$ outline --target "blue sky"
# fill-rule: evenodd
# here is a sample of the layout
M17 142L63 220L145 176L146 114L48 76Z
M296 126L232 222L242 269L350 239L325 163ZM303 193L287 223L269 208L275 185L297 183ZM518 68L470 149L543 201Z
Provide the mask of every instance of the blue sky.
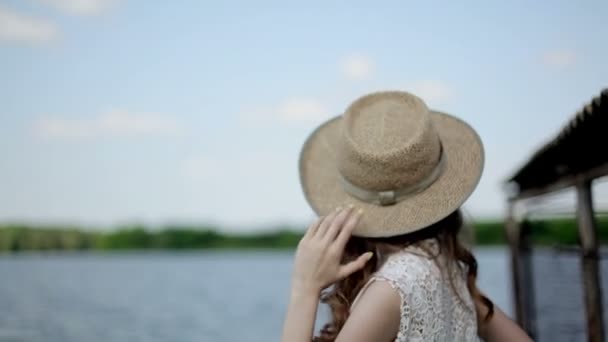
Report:
M325 119L340 113L353 100L366 92L387 89L405 89L422 97L430 107L446 111L469 121L478 131L486 145L486 166L480 186L465 206L473 217L498 217L503 214L504 200L501 184L534 150L556 133L570 116L608 84L608 47L602 43L608 36L608 3L604 1L569 2L403 2L311 1L298 5L285 2L223 2L189 1L171 2L91 0L17 0L0 2L0 188L0 221L71 222L100 227L133 221L155 224L171 222L211 222L233 229L259 229L282 223L306 223L312 216L298 185L297 160L300 147L309 132Z

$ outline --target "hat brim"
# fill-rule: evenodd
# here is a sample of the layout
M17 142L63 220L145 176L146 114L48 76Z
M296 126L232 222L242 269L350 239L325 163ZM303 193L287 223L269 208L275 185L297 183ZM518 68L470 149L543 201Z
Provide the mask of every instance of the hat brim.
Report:
M436 181L425 189L392 205L382 206L361 201L345 192L341 186L336 160L336 148L341 135L342 117L338 116L322 124L307 139L301 152L299 162L300 181L306 199L317 215L324 216L339 206L353 205L364 210L364 214L352 235L364 237L387 237L411 233L429 226L448 216L462 205L475 189L480 179L484 163L484 152L482 142L473 128L463 121L448 114L435 111L430 111L432 122L440 137L445 155L446 163L443 171Z

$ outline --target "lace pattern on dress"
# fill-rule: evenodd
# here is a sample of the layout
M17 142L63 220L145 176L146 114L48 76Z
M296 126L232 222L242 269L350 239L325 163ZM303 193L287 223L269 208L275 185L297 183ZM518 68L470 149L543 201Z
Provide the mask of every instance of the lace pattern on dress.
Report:
M442 256L438 254L438 247L430 243L427 248L409 247L401 252L390 255L386 261L363 288L359 295L374 281L385 281L398 292L401 298L401 314L399 331L395 341L399 342L410 341L479 341L477 334L477 323L474 305L466 285L466 276L456 266L453 271L454 287L458 295L453 290L447 275L437 265L443 261Z

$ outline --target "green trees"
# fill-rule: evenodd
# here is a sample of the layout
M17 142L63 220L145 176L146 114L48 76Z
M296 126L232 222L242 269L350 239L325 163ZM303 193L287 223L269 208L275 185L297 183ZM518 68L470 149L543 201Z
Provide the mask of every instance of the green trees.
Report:
M95 247L96 233L79 230L73 228L63 228L47 227L43 228L18 225L2 225L0 228L0 251L37 250L78 250L89 249Z
M271 231L252 233L222 233L213 227L179 226L169 226L162 229L150 229L140 225L124 226L117 229L108 231L80 229L69 227L10 225L0 225L0 250L5 252L29 250L65 250L69 251L84 250L167 249L235 249L258 248L295 248L305 228L280 227ZM560 219L538 220L529 222L532 229L532 238L535 244L548 245L576 245L578 240L576 220L571 218L558 218ZM498 245L506 243L502 221L494 221L480 221L473 223L476 245ZM600 217L598 221L600 242L608 245L608 217Z
M86 250L90 249L103 250L148 249L210 249L229 248L233 249L254 248L291 248L295 246L301 237L301 233L287 228L281 228L271 232L242 234L232 234L220 233L214 229L206 227L169 227L159 230L152 230L138 225L121 227L115 230L108 231L88 230L82 229L16 225L0 225L0 251L49 250Z

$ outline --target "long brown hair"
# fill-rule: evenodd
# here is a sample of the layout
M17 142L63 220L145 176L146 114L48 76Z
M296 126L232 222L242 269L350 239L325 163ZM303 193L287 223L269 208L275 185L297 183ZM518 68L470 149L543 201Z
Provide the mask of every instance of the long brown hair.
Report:
M364 268L339 281L321 295L321 301L329 306L333 318L320 330L320 335L314 338L314 342L333 342L348 318L350 307L356 296L372 275L382 264L390 254L401 250L408 246L417 245L424 248L420 242L430 239L435 239L439 247L439 253L446 256L448 261L444 267L448 268L449 279L451 287L455 290L452 268L457 267L467 274L467 287L474 302L483 304L488 309L482 320L487 321L493 316L493 303L479 291L476 285L477 271L477 261L471 252L465 248L459 240L458 236L463 226L463 220L461 212L457 210L446 218L431 226L417 232L388 238L369 238L351 237L346 246L343 257L343 262L354 260L360 255L368 251L374 252L373 258L367 262ZM481 315L476 304L477 316Z

